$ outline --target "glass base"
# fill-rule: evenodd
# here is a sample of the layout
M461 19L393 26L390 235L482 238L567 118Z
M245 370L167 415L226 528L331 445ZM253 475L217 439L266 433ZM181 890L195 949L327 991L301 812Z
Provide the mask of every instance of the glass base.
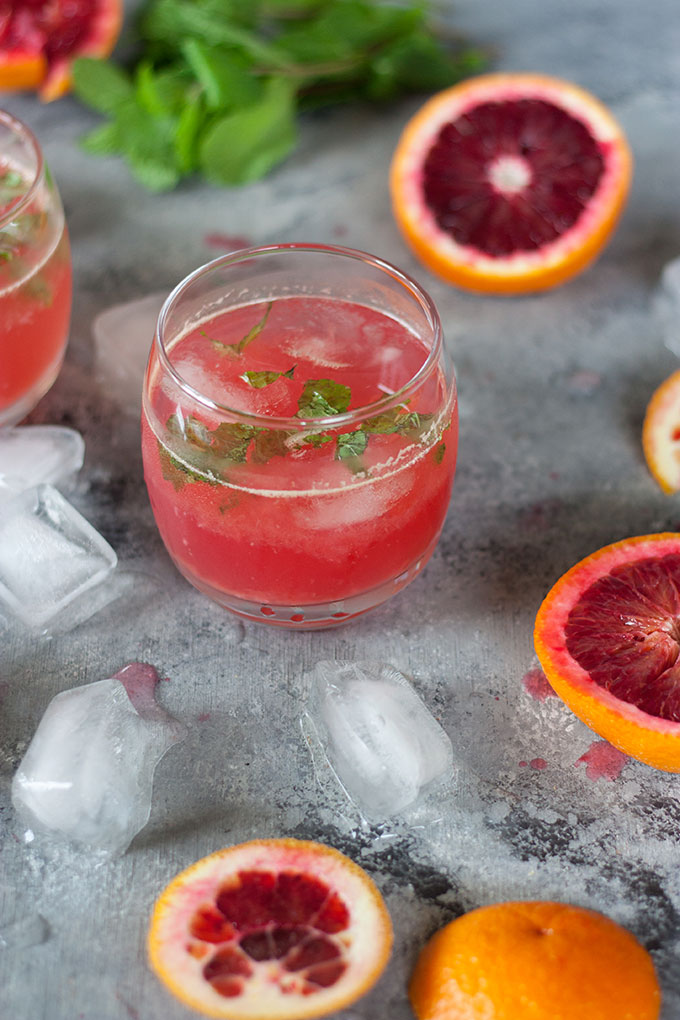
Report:
M38 381L22 398L11 405L0 409L0 427L6 427L15 425L22 421L33 409L54 384L61 369L64 358L63 350L54 364L50 366L49 370L42 375Z
M395 578L363 593L330 602L307 604L299 606L252 602L214 588L192 576L173 559L179 571L195 588L229 611L253 622L298 630L325 629L345 624L379 606L400 591L418 576L430 558L439 538L438 533L421 556L404 571Z

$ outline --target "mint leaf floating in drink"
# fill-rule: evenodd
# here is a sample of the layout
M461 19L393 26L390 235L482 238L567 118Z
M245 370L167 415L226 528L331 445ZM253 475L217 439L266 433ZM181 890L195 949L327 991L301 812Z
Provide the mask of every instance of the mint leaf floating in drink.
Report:
M321 379L317 380L308 380L305 384L298 402L297 417L305 418L330 417L347 411L351 398L351 392L348 386L329 379Z
M274 429L258 429L255 438L253 449L252 458L253 462L261 464L267 463L271 458L277 456L284 456L290 452L286 444L286 440L291 436L290 432Z
M405 411L402 406L365 421L362 426L363 431L369 434L402 434L414 439L419 439L428 430L434 419L434 415Z
M215 348L222 352L231 354L233 356L241 354L254 339L261 333L265 326L274 302L270 301L267 305L264 313L260 320L244 335L238 343L226 343L215 338L209 336L204 330L200 330L200 334L207 338Z
M353 473L360 473L365 471L366 469L360 458L362 454L365 450L368 442L368 438L365 432L358 430L351 433L340 434L337 438L336 459L344 461Z
M295 365L285 372L269 371L246 371L239 377L247 382L254 388L260 389L270 385L280 378L284 378L293 379Z
M264 313L262 317L241 340L236 347L239 354L243 352L250 343L261 333L265 326L273 305L273 301L269 301L267 305Z
M433 451L433 456L436 464L441 464L443 460L445 454L446 448L446 444L442 441Z
M212 449L217 456L233 463L241 463L245 462L249 446L256 433L256 429L251 426L234 423L221 423L211 434L213 438Z

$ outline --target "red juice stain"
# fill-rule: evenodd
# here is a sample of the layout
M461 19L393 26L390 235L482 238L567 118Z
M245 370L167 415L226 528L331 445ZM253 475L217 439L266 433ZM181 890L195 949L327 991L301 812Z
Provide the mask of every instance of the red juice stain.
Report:
M562 504L560 499L547 499L549 500L540 501L525 509L519 515L519 522L521 527L525 530L535 531L538 530L545 530L550 527L555 517L561 508Z
M250 247L254 246L252 240L244 236L219 233L210 233L204 236L203 241L205 245L228 252Z
M575 767L584 762L586 769L586 775L592 782L602 778L613 781L618 778L629 759L626 755L605 741L594 741L590 746L587 752L575 762Z
M539 758L534 758L529 762L529 766L534 770L543 770L547 767L547 763L545 759Z
M197 721L202 722L209 720L211 716L211 712L206 712L197 716Z
M518 762L519 766L520 767L527 767L528 763L526 760L522 760Z
M124 686L133 706L140 716L147 718L163 711L155 700L155 689L161 678L155 668L147 663L134 662L127 665L113 675L113 679L119 679Z
M527 672L522 679L523 686L529 695L536 701L543 702L551 697L556 697L556 694L550 685L544 672L540 667L535 667Z

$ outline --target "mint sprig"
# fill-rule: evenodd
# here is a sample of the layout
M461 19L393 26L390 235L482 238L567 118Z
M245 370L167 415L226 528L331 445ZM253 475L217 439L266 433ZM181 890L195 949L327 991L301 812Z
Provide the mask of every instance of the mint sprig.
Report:
M74 89L80 99L109 119L84 138L84 146L90 153L123 155L137 179L150 190L169 190L184 177L198 172L217 185L241 185L270 173L296 146L298 112L346 102L390 100L405 92L434 92L480 69L485 62L480 52L457 42L439 40L429 25L427 0L402 4L358 0L147 0L138 19L139 59L129 69L83 56L73 64Z
M434 415L407 411L403 406L366 420L352 432L299 432L247 425L236 422L221 424L212 430L193 416L184 417L176 412L165 422L172 453L159 441L158 445L163 476L179 491L188 482L202 481L212 484L228 482L231 471L249 460L257 464L267 464L272 458L290 455L297 446L319 447L335 442L335 459L342 461L355 474L367 471L362 460L371 435L401 434L413 442L421 442L433 425ZM299 418L330 417L345 413L351 401L351 392L349 386L330 379L306 380L300 397L298 414ZM434 451L435 462L440 465L446 448L443 441ZM292 376L292 369L285 373L269 373L278 376Z

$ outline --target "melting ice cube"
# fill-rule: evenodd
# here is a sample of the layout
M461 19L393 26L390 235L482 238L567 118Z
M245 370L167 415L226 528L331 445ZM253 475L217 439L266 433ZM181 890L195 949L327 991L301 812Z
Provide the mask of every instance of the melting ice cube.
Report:
M116 553L100 534L52 486L42 485L25 491L7 502L0 504L0 600L29 627L40 628L82 595L103 582L117 565Z
M186 734L184 727L157 703L152 693L159 678L153 667L134 663L113 677L63 692L51 700L12 782L12 799L16 810L35 833L60 837L79 845L114 854L123 852L150 816L154 770L166 751Z
M328 761L348 795L368 816L377 820L395 814L414 802L426 785L452 771L453 757L451 741L426 707L404 675L389 665L325 661L317 664L309 680L306 710L306 717L313 725Z
M144 372L146 367L160 309L167 295L163 292L151 294L144 298L111 307L98 315L93 324L93 331L96 354L96 376L103 388L118 402L122 409L136 416L140 413Z
M19 492L42 483L55 484L78 471L82 466L84 454L84 443L81 435L73 429L48 425L33 425L0 430L0 489Z
M660 282L653 299L653 309L657 320L662 329L665 345L675 354L680 356L680 256L665 265Z
M0 949L26 949L45 942L49 938L50 929L46 920L38 913L22 917L7 925L0 925Z

